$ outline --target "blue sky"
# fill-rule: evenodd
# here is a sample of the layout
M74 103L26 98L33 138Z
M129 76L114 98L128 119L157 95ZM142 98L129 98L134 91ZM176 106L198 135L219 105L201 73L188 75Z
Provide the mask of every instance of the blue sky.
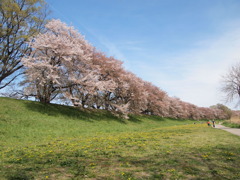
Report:
M184 101L200 106L207 107L219 103L224 103L224 96L220 91L221 76L227 72L229 67L240 60L240 1L238 0L46 0L49 5L52 12L50 16L61 20L74 27L79 30L91 44L108 55L123 61L125 68L144 80L149 81L168 93L169 95L178 97ZM227 104L229 107L233 108L233 104Z

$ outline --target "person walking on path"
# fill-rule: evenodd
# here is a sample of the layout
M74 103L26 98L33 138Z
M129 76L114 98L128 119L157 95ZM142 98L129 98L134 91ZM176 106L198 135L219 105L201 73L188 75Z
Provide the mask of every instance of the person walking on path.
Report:
M212 120L213 127L215 128L215 120Z

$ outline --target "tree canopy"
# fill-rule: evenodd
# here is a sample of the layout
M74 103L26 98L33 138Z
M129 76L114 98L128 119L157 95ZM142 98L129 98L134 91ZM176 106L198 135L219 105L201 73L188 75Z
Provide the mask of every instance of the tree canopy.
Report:
M0 90L8 85L18 76L22 73L21 70L23 66L21 62L21 58L25 55L29 54L31 50L26 42L32 37L39 33L43 29L45 22L47 11L46 4L44 0L1 0L0 3Z

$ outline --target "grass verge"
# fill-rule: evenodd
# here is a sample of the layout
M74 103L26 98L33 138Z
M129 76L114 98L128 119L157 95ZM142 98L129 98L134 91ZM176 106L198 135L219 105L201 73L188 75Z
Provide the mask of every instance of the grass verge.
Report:
M225 126L233 128L240 128L240 118L238 117L233 117L229 120L225 120L222 124Z

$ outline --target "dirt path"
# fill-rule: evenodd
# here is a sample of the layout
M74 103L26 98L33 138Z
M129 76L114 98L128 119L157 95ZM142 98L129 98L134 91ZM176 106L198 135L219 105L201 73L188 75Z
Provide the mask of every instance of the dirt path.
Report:
M216 124L215 128L224 130L236 135L240 136L240 129L238 128L232 128L226 127L222 125Z

